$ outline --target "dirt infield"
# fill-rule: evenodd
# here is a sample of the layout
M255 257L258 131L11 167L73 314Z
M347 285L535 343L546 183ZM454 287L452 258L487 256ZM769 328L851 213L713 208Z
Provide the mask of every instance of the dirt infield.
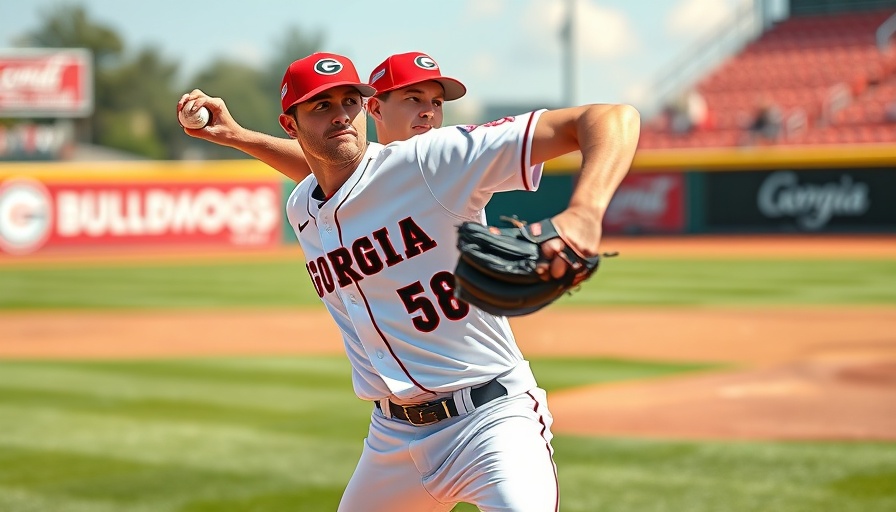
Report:
M670 309L550 309L512 321L523 352L531 356L580 356L731 363L731 370L637 382L600 385L550 394L556 433L689 438L832 439L896 439L896 307L838 308ZM343 351L337 330L324 309L304 311L293 310L172 312L0 312L0 358L124 358L216 355L337 354ZM685 238L681 239L607 239L603 247L642 257L708 256L721 257L831 256L832 252L850 257L896 258L896 237L784 238ZM0 264L40 265L73 260L71 255L49 255L24 259L0 258ZM124 254L75 256L75 261L86 265L131 260ZM295 248L261 255L272 258L300 258ZM182 261L183 254L152 254L152 261ZM235 258L260 256L227 252L219 257ZM214 256L190 251L195 258Z

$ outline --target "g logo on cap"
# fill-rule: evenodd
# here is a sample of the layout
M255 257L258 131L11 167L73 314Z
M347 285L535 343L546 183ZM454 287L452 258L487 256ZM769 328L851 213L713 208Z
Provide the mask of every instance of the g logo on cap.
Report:
M325 58L316 62L314 66L315 72L322 75L334 75L340 72L343 68L343 64L337 60L332 58Z
M438 67L435 61L428 56L424 55L418 55L414 60L415 65L426 70L437 69Z

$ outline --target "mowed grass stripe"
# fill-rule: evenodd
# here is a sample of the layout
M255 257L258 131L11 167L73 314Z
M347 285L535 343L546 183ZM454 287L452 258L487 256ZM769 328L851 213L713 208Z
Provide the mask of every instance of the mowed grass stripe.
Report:
M250 473L302 475L312 480L330 471L331 465L319 463L323 460L350 460L358 456L366 429L363 422L355 420L353 432L335 439L296 431L278 432L222 421L214 425L181 419L166 419L126 418L118 415L90 414L50 408L2 406L0 410L0 428L4 433L0 441L0 447L25 451L73 454L97 457L109 457L142 464L177 465L205 471L225 471L231 473ZM18 472L14 467L2 471Z
M74 497L57 493L52 494L43 490L36 492L25 490L20 487L0 484L0 511L9 512L44 512L52 510L60 510L66 512L122 512L121 504L101 499L96 500L76 499ZM158 498L155 502L148 502L128 504L128 512L154 512L161 509L157 506ZM176 508L169 506L162 509L176 510ZM64 503L60 509L60 503Z
M337 386L326 388L316 385L306 388L308 396L302 396L302 387L284 385L258 384L248 381L218 379L159 377L136 375L117 374L107 371L93 371L81 368L26 366L18 366L13 363L3 363L0 367L0 389L27 389L53 392L82 393L113 400L150 399L163 399L204 402L220 405L237 405L261 409L298 410L314 408L343 395ZM347 379L342 384L351 396Z
M896 304L896 260L788 260L638 259L621 257L604 261L601 269L576 292L557 304L591 305L745 305L770 304ZM44 309L61 308L106 309L247 307L320 305L302 262L254 262L151 266L118 266L107 268L74 267L70 268L0 268L0 309Z
M220 469L202 469L179 464L144 463L118 458L113 455L103 456L72 453L0 448L0 464L21 468L19 472L5 474L0 470L0 510L84 511L115 510L179 511L204 501L211 502L225 496L232 500L254 499L260 494L280 494L286 489L314 494L324 493L331 501L338 490L331 484L342 475L330 475L325 472L307 472L299 479L300 472L246 471L236 472ZM17 508L2 508L6 501L14 503Z
M241 427L274 432L304 434L326 438L338 438L355 430L357 418L369 413L370 407L366 404L341 400L333 400L317 404L322 409L333 409L330 413L323 415L313 415L305 408L277 409L214 404L185 400L140 399L123 400L73 393L1 389L0 394L0 409L26 406L30 410L48 410L116 418L156 421L167 421L193 424L198 426L226 424Z
M105 268L0 268L0 309L79 308L174 308L240 306L306 305L320 303L315 293L302 263L268 262L259 261L233 264L216 263L142 267L116 266Z
M619 305L722 305L807 304L896 304L896 261L878 260L827 261L821 260L681 260L665 261L625 260L621 258L607 261L601 269L576 293L561 300L561 303L581 305L596 304Z
M62 361L40 360L11 361L12 367L27 371L28 367L37 370L41 368L62 369L69 371L81 371L112 377L118 376L123 378L142 377L160 379L187 379L211 383L250 382L254 385L267 384L277 386L317 386L328 388L335 384L345 384L350 377L350 364L344 356L286 357L282 358L258 357L152 360L117 360L113 361L97 360ZM0 368L6 363L0 360Z
M688 363L659 362L600 358L536 358L529 362L540 386L550 392L592 384L646 379L681 373L721 369L722 365Z

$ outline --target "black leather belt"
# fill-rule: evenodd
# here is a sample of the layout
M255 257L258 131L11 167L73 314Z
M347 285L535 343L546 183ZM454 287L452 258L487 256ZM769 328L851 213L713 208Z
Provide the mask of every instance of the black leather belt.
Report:
M429 425L448 418L458 416L459 414L453 398L448 397L435 401L419 404L404 406L389 402L391 417L407 421L414 425L419 426ZM477 408L497 398L507 395L507 389L496 380L492 380L483 386L472 389L470 393L473 404ZM380 401L375 401L376 407L381 408Z

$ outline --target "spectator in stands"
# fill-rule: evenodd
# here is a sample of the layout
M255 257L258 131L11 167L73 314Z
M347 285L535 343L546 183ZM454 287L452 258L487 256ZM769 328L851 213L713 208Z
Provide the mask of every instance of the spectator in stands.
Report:
M887 104L884 110L884 118L886 122L896 123L896 101L892 101Z
M666 113L671 131L681 134L689 133L697 129L701 129L706 128L709 118L707 104L703 96L697 90L690 90L678 97L666 107Z
M783 122L783 115L780 107L767 97L762 97L758 103L754 117L750 124L747 128L749 136L748 142L752 144L760 142L772 143L778 141L781 135Z

